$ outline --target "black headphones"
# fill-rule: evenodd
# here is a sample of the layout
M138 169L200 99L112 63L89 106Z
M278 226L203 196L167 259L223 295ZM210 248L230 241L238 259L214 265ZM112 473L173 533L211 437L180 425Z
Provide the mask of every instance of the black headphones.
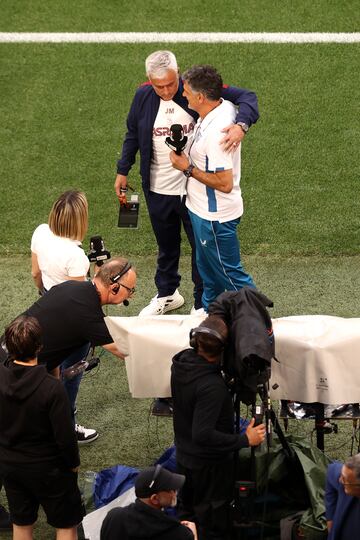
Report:
M129 262L128 261L120 272L114 276L110 277L111 282L115 284L116 283L120 280L122 276L126 274L132 267L131 263ZM113 294L117 294L120 288L120 285L118 284L116 285L118 286L113 289Z
M226 343L226 340L220 333L213 329L208 328L204 326L200 326L190 330L189 339L190 346L195 349L195 352L198 348L197 335L200 334L205 334L210 335L217 339L221 344L221 345L223 349Z

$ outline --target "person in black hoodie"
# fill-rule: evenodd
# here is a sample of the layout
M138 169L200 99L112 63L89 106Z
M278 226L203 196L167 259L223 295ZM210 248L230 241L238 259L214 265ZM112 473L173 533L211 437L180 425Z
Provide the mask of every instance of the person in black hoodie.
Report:
M48 373L45 366L37 365L37 355L41 347L41 327L36 319L22 314L5 329L5 342L10 359L0 366L0 474L3 479L13 525L13 540L31 540L33 536L33 526L37 519L39 505L43 507L49 524L56 528L57 540L77 540L77 525L82 521L83 511L80 492L77 483L77 474L80 462L77 442L72 422L69 401L61 382Z
M228 336L228 329L221 317L209 316L201 324L190 332L190 344L192 348L182 351L174 356L171 373L171 385L174 411L173 418L178 472L186 476L186 481L180 493L180 514L196 522L200 539L224 539L229 537L229 504L233 496L234 480L234 452L244 447L257 446L265 439L265 428L263 424L255 427L253 418L243 435L234 434L234 412L230 392L224 381L221 370L222 353Z
M112 509L104 519L99 540L197 540L196 528L194 523L186 521L180 523L177 519L164 513L163 509L167 507L175 507L177 500L177 492L184 483L185 477L171 472L158 465L140 471L135 482L135 493L137 497L135 502L125 507Z

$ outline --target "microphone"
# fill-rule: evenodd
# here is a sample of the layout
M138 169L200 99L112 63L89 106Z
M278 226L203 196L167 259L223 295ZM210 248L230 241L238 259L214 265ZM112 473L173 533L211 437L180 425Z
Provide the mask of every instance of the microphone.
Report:
M183 126L179 124L172 124L170 128L171 135L165 139L165 143L173 150L175 150L176 155L181 155L182 150L184 149L188 141L188 137L184 135Z
M90 240L90 251L88 255L89 262L95 262L98 266L102 266L105 260L107 260L111 258L110 252L105 249L105 245L103 240L101 236L93 236Z
M123 305L127 307L128 305L129 307L129 302L126 298L122 303L123 303Z

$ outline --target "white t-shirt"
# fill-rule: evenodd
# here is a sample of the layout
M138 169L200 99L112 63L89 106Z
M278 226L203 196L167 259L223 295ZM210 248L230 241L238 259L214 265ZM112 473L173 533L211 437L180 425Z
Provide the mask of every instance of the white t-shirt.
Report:
M224 193L218 190L211 188L191 177L188 182L186 205L190 210L201 218L212 221L226 222L241 216L243 212L243 204L240 187L241 165L241 146L234 152L225 152L218 142L225 137L221 130L225 127L235 122L236 108L231 102L223 100L220 105L207 114L203 121L199 118L195 130L192 143L189 149L190 162L203 171L214 172L232 169L233 179L233 187L231 193Z
M90 263L81 246L81 242L61 237L54 235L47 224L41 224L36 229L33 234L31 242L31 251L36 254L40 270L41 270L43 284L46 290L72 277L86 276Z
M168 101L160 99L160 104L157 116L153 127L152 150L152 157L150 173L150 190L160 194L169 195L180 195L184 194L185 182L185 178L182 172L173 168L169 158L171 149L166 145L165 141L166 137L170 136L170 125L175 124L183 125L184 135L188 137L187 148L191 140L195 124L194 120L188 113L172 100Z

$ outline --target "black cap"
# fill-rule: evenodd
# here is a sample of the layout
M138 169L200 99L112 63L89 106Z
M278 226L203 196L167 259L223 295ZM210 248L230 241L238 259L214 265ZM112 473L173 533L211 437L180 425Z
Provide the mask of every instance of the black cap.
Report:
M147 468L140 472L135 481L135 493L138 498L148 498L153 494L162 491L166 491L179 490L183 485L185 481L185 476L173 473L158 465L151 467Z

